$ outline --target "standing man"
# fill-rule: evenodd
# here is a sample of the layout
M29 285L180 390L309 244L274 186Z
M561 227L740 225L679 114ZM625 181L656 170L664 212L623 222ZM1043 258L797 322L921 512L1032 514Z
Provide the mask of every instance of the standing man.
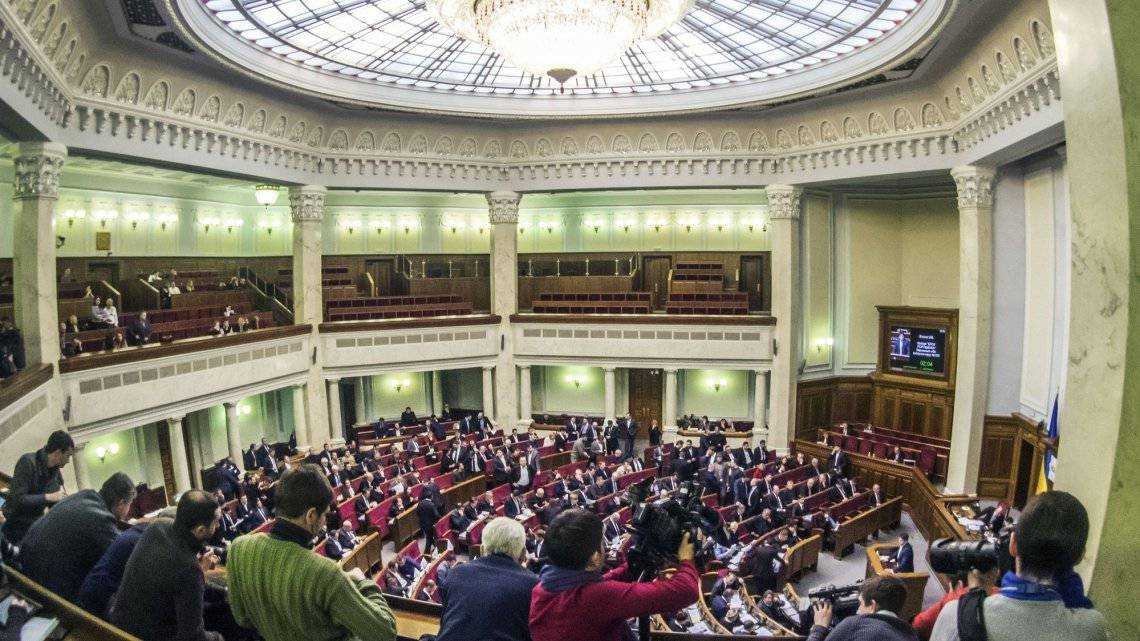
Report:
M3 532L6 540L15 545L19 544L34 521L44 514L45 509L61 501L66 495L60 470L65 466L74 453L75 445L71 437L64 430L57 430L50 435L46 445L39 450L21 456L14 469L8 497L3 509L6 520Z
M333 560L314 554L310 548L311 542L320 533L333 501L333 492L321 472L313 466L304 465L282 477L275 492L277 519L267 535L248 535L237 538L229 547L227 558L230 604L236 623L241 626L255 628L266 641L337 641L352 636L363 641L394 641L396 635L395 620L378 586L358 569L344 573Z
M181 495L174 520L159 520L148 526L130 557L110 611L110 622L144 641L222 641L221 634L205 631L203 616L205 572L212 570L217 559L212 553L203 555L205 543L213 537L217 529L221 510L213 496L200 490L191 490Z
M635 441L638 429L635 421L631 413L627 413L625 421L623 436L623 443L622 448L625 454L625 458L634 457Z
M527 559L526 534L522 524L509 518L496 517L484 529L482 535L482 555L470 562L453 567L441 585L443 612L437 641L465 641L475 639L489 641L531 641L528 625L532 590L539 578L523 566Z
M899 546L896 551L894 559L894 571L900 573L907 573L914 572L914 555L913 548L909 541L909 535L905 532L899 535Z

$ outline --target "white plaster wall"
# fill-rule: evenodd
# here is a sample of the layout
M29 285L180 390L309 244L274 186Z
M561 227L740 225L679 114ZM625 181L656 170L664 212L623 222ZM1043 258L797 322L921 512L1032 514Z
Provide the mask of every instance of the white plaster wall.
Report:
M1009 414L1018 409L1022 370L1022 356L1026 306L1025 200L1021 168L1011 167L1000 172L995 187L993 226L993 280L991 350L988 402L987 414Z

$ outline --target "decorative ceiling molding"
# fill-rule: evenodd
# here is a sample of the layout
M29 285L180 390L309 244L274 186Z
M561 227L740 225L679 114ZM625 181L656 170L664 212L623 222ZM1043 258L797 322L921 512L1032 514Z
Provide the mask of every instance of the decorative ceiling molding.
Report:
M53 123L57 141L84 148L161 159L276 180L334 186L479 191L506 189L533 191L598 187L616 176L622 186L700 186L707 177L717 186L759 185L777 178L798 183L831 178L842 168L853 174L913 171L900 161L922 160L920 169L948 169L959 162L958 154L1005 130L1011 122L1024 122L1059 99L1055 51L1043 22L1035 20L978 68L981 85L968 73L963 79L968 92L924 102L914 110L906 104L832 120L773 126L760 117L754 123L692 131L659 123L633 121L619 128L607 122L575 125L571 134L533 133L511 136L512 127L499 128L505 135L460 135L427 131L422 124L406 130L354 130L292 118L277 105L227 101L199 86L177 86L168 78L150 77L135 69L115 69L108 60L84 64L87 48L81 37L51 58L46 50L55 38L34 40L34 32L54 33L58 25L74 24L75 17L48 12L44 0L26 0L34 6L17 23L12 5L0 3L0 35L5 41L0 96L22 95Z

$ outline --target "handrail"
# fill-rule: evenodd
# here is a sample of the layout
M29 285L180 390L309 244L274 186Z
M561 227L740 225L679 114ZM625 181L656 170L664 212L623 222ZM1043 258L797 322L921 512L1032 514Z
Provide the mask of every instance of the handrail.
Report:
M682 325L686 324L709 325L763 326L776 325L777 321L773 315L693 315L671 314L563 314L517 313L510 316L511 323L586 323Z
M87 353L59 361L59 369L61 373L68 373L202 351L303 335L311 333L312 325L305 324L281 326L216 337L212 336L193 338L166 344L150 344L134 348L130 347L111 352Z
M87 612L19 572L5 565L3 571L11 585L18 591L44 607L48 615L58 618L62 627L66 629L69 633L67 638L80 639L87 641L140 641L136 637L110 624Z
M318 327L319 331L331 333L365 331L380 331L396 329L401 329L435 327L455 327L475 325L492 325L500 323L502 317L492 314L472 314L459 316L442 316L422 318L382 319L355 321L343 321L323 322Z
M27 367L16 374L0 382L0 410L5 409L27 394L52 379L53 367L49 364L40 364Z

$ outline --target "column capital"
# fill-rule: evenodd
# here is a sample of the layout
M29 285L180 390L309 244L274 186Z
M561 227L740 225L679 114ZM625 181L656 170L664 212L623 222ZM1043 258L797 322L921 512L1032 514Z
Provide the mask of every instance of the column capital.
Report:
M182 423L186 415L176 415L172 416L166 418L167 423L170 424L178 423Z
M54 199L58 197L58 184L64 161L67 155L67 148L61 144L49 142L23 142L18 145L17 154L14 160L14 188L13 197L18 200L38 198L47 198Z
M223 406L227 408L236 408L238 402L234 401L225 401L224 403L223 401Z
M617 370L616 366L602 366L603 371L607 373L613 373Z
M769 210L769 219L774 220L788 219L798 221L801 217L801 204L803 189L797 186L776 184L767 186L765 190L768 198Z
M531 365L527 364L521 364L517 367L521 370L525 370L529 371L531 369Z
M341 379L340 377L330 377L325 379L328 383L339 383Z
M489 372L493 371L494 367L494 366L489 365L485 365L481 367L484 372Z
M956 185L959 208L976 208L980 207L993 208L994 194L993 194L996 172L993 168L975 165L956 166L950 171Z
M678 373L679 369L680 368L674 367L663 367L662 370L667 374L674 374Z
M324 186L312 185L289 187L289 195L292 219L294 223L305 222L318 222L323 221L325 197L328 189Z
M521 200L521 193L510 191L494 191L486 195L489 208L489 219L491 224L518 224L519 205Z

